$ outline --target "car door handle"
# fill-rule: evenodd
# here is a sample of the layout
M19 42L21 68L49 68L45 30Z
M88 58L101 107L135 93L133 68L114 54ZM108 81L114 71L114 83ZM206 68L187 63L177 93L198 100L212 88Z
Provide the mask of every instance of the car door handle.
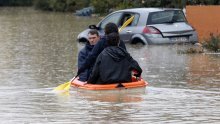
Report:
M128 33L129 33L133 32L130 30L125 31Z

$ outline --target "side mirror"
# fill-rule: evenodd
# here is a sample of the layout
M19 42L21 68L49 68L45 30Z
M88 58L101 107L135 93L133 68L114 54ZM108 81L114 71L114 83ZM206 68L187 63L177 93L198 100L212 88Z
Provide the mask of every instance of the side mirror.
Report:
M100 28L95 25L89 25L89 29L93 29L100 30L98 29Z

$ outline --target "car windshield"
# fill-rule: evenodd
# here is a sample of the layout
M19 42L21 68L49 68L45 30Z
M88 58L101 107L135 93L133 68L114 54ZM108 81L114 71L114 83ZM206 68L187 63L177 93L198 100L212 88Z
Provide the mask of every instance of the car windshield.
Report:
M156 24L170 23L181 22L186 22L186 19L182 11L180 10L164 10L166 11L154 12L149 13L149 17L147 23L147 25Z

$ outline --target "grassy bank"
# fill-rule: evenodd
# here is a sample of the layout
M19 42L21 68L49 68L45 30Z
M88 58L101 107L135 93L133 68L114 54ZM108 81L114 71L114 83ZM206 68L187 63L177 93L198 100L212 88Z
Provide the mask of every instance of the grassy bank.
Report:
M218 52L220 52L220 34L214 35L212 32L210 35L210 38L204 41L206 42L203 42L203 46L207 49L211 51Z

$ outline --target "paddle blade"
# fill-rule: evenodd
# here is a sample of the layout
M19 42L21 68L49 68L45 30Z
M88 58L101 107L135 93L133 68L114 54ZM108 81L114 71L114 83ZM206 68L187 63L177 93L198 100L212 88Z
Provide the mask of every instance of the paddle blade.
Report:
M58 91L69 90L71 82L70 84L70 82L66 82L66 83L60 85L55 88L54 87L54 91Z
M68 82L68 86L67 84L66 87L64 89L65 91L69 91L70 90L71 82Z
M132 17L131 17L126 21L125 22L121 27L120 26L119 32L122 30L133 21L134 17L133 15Z

